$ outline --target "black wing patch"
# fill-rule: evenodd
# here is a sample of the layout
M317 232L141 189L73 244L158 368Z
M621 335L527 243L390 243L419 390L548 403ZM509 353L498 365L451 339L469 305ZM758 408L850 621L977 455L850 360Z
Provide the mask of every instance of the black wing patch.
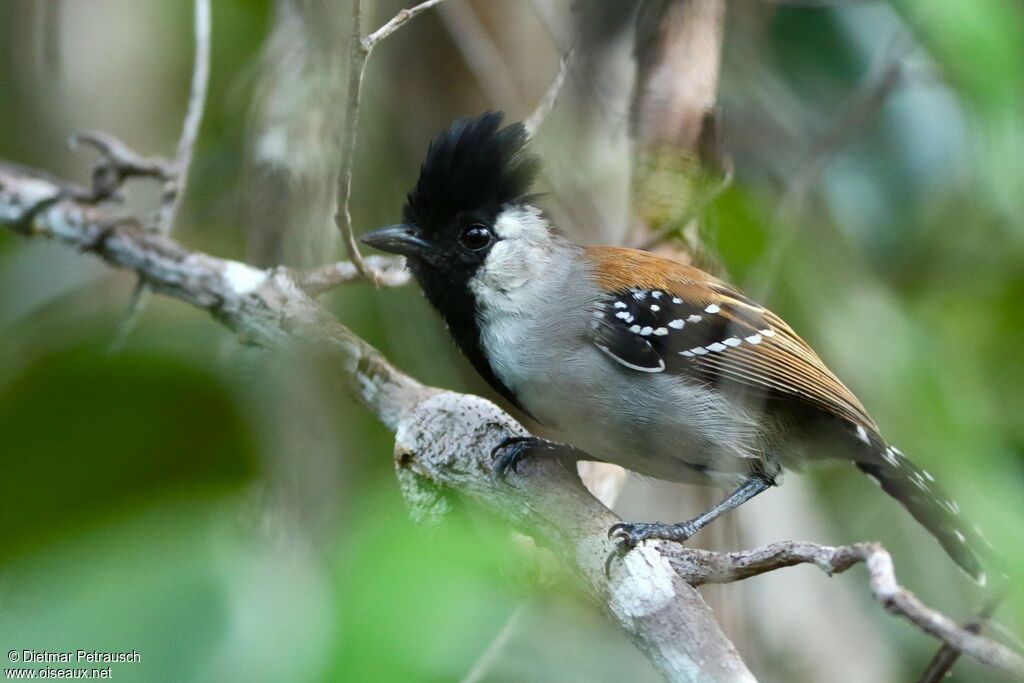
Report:
M711 364L698 362L740 345L756 345L775 333L759 315L761 309L745 305L693 302L662 290L629 290L611 294L595 314L594 342L602 351L627 368L646 372L687 371L713 380Z
M878 429L858 401L788 326L768 311L727 288L680 283L673 291L633 289L610 293L595 316L593 341L604 352L625 367L650 373L665 372L684 375L715 386L727 387L730 392L764 398L790 397L874 431Z

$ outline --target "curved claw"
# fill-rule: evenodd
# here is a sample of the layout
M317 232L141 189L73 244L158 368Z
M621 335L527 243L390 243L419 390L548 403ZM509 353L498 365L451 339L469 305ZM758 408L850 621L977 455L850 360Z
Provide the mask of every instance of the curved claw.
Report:
M615 550L611 551L606 558L604 565L604 571L606 579L611 579L611 567L614 560L622 558L628 550L624 550L624 546L618 545Z
M571 472L576 473L575 464L582 454L571 445L553 442L542 438L528 435L507 437L490 452L494 462L494 474L496 478L501 479L506 475L508 470L517 471L518 464L528 457L541 457L555 460Z
M699 531L700 527L692 521L677 524L651 523L617 523L609 527L607 534L609 539L615 541L617 545L615 550L609 556L605 563L605 574L609 579L611 562L617 557L621 557L645 540L657 539L683 543Z
M535 438L530 436L507 437L491 450L491 457L494 462L494 477L500 480L505 478L509 469L516 473L520 461L527 455L528 449L527 444Z
M615 549L610 552L607 557L604 564L604 571L607 579L611 579L611 567L614 560L623 558L627 553L635 547L636 543L633 538L632 533L634 524L619 522L608 528L607 537L616 543Z

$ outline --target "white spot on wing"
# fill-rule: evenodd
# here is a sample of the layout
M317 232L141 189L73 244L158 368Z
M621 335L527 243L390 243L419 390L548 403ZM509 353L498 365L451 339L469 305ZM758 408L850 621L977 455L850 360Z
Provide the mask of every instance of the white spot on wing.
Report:
M613 304L615 308L626 309L628 306L625 302L621 301L617 301Z
M630 332L634 333L638 333L641 331L641 327L638 325L632 325L629 329Z
M719 313L721 309L717 304L710 304L703 310L707 313L712 314Z
M660 311L660 306L656 304L652 304L649 309L653 312L656 312Z
M870 444L870 443L866 429L862 425L857 425L856 429L858 438L866 444Z
M706 355L708 352L708 350L702 347L695 347L691 349L690 348L690 352L696 355Z
M714 342L706 347L708 351L719 352L723 351L728 347L724 344L720 342Z
M621 311L616 313L615 317L623 320L628 323L633 322L634 318L632 314L627 311Z
M741 340L736 337L732 337L724 340L723 339L723 343L728 346L733 347L739 346L741 344Z
M746 339L744 340L749 343L754 345L759 344L762 340L762 335L758 334L755 334L744 338Z
M657 336L664 336L668 334L668 329L665 327L659 327L653 330L653 334Z
M677 319L669 322L668 327L679 330L684 328L685 322L681 319Z
M653 330L653 328L649 326L645 326L639 331L640 335L644 336L648 336L652 334Z
M702 320L702 316L701 316L697 314L691 314L687 319L688 322L693 323L700 322L698 321Z
M681 298L677 297L673 297L672 299L672 303L675 304L682 304L683 300Z

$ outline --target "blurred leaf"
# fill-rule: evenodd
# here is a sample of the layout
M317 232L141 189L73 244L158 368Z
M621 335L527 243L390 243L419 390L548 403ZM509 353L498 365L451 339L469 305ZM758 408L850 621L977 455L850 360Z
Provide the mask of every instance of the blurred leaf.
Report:
M766 215L766 209L746 190L733 185L716 200L708 216L711 233L715 235L715 247L722 259L728 266L730 277L734 282L742 282L751 270L763 256L768 244L768 236L762 216Z
M38 360L7 386L0 397L0 471L4 472L0 484L0 531L5 539L0 558L90 518L156 498L213 491L238 486L254 473L254 461L249 440L227 392L210 374L169 356L137 355L110 358L91 348L48 355Z
M895 5L919 32L930 50L952 77L955 85L965 93L973 104L990 113L1017 108L1021 102L1021 85L1024 81L1024 7L1012 0L944 0L940 3L929 0L903 0Z
M447 681L461 679L491 641L520 599L510 593L510 581L524 561L515 555L505 526L467 519L464 511L454 513L439 529L412 525L404 511L375 503L380 497L370 494L363 499L364 509L352 511L352 534L340 552L338 596L342 639L336 655L336 680L414 681Z

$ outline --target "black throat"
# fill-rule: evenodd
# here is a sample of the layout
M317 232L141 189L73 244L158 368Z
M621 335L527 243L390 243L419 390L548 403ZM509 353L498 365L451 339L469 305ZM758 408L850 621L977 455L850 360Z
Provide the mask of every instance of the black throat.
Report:
M477 301L474 295L468 286L468 280L461 285L453 287L450 279L442 275L429 266L414 259L410 259L408 265L429 302L441 315L455 343L477 371L494 390L520 410L529 415L516 396L495 374L480 344L480 329L476 314Z
M501 395L522 410L521 405L514 394L495 374L481 346L481 332L476 314L477 301L468 284L485 261L489 249L468 247L460 241L464 231L476 225L493 230L496 219L503 209L527 198L540 161L527 152L529 136L524 125L517 123L501 128L502 114L490 111L478 117L459 119L431 141L415 185L408 195L403 210L403 223L416 226L429 248L408 257L408 265L429 301L440 313L457 345L484 379Z

